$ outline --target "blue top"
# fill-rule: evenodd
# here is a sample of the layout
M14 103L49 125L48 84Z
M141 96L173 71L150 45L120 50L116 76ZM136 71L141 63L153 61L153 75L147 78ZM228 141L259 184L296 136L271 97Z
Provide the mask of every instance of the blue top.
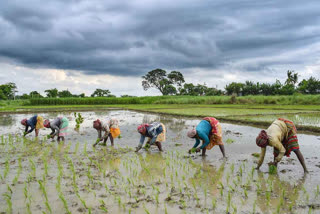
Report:
M25 132L31 133L35 128L37 123L37 115L34 115L34 116L27 120L26 125ZM31 128L28 132L28 128L31 127Z
M140 142L139 143L139 147L142 147L143 143L144 143L145 137L151 138L151 140L150 144L154 144L156 140L157 136L163 132L163 128L161 124L159 123L154 123L152 124L148 127L146 127L146 134L144 135L141 134Z
M203 120L197 125L196 129L198 137L201 139L196 138L196 141L193 147L193 148L197 148L200 143L200 139L203 140L204 142L204 143L200 148L200 149L204 149L210 142L209 136L211 132L212 128L209 122L205 120Z

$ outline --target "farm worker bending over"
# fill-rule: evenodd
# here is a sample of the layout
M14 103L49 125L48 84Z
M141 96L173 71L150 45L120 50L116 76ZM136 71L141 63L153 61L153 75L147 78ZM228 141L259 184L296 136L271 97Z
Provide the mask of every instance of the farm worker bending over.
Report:
M141 135L140 141L138 147L136 147L136 152L138 152L142 147L144 143L145 137L148 137L148 140L146 144L146 147L150 147L150 145L154 145L154 144L158 147L159 151L163 151L162 148L161 142L164 142L166 138L166 130L165 125L159 122L155 122L151 124L145 124L147 123L138 126L137 130Z
M189 150L189 153L196 152L200 152L201 149L202 151L202 156L205 156L206 150L208 149L210 150L213 146L218 145L220 145L219 146L224 158L225 158L225 153L224 144L222 140L222 131L221 126L218 120L212 117L206 117L195 127L197 128L188 131L187 135L191 138L195 138L197 140L196 141L192 149ZM202 146L199 148L197 148L200 143L200 140L202 140Z
M65 117L57 117L57 118L50 122L49 120L45 120L44 122L44 126L47 128L51 128L52 132L50 133L50 137L53 138L56 136L59 143L61 138L63 142L64 140L65 142L65 136L67 135L68 131L69 122L67 118Z
M109 120L106 123L102 122L98 119L93 122L93 128L95 128L96 129L98 133L98 137L95 144L93 146L95 147L99 142L103 140L104 145L106 145L106 142L108 138L110 138L111 144L113 147L114 145L114 138L118 137L119 136L121 132L120 133L119 123L117 119L113 118ZM104 134L102 137L102 132L104 132Z
M21 120L21 124L25 126L25 130L24 135L25 136L30 133L34 130L35 130L35 136L38 137L39 131L42 128L44 128L43 123L43 117L36 115L35 115L29 119L25 119ZM30 126L30 130L28 130L29 128Z
M292 121L280 118L275 120L267 130L262 130L256 139L256 144L261 148L261 152L260 159L258 163L257 169L259 169L263 162L266 151L266 146L270 146L274 147L274 162L268 164L277 166L278 162L280 162L283 156L285 155L289 157L291 152L294 151L304 169L304 173L308 173L304 160L303 156L299 149L299 146L297 136L297 130L295 126Z

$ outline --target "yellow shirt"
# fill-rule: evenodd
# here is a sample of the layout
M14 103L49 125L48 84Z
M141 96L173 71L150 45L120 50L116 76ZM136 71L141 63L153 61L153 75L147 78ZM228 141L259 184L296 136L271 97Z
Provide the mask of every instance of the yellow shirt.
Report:
M284 147L281 142L288 137L288 129L286 125L283 121L279 120L275 120L271 125L266 131L267 134L269 138L269 141L268 146L271 146L279 150L279 154L276 158L277 163L278 162L281 161L282 158L286 151ZM258 164L259 168L261 166L264 160L265 155L266 151L266 146L265 148L261 148L261 152L260 157Z

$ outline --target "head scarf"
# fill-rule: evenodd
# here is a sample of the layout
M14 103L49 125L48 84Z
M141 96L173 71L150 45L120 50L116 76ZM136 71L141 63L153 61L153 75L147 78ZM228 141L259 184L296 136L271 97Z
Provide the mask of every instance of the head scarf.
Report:
M137 130L140 134L145 135L147 130L147 127L150 125L146 123L143 124L139 125L137 129Z
M27 119L23 119L22 121L21 119L21 124L25 126L27 125Z
M98 118L97 120L93 121L93 128L97 129L98 130L102 129L101 128L101 122Z
M195 137L197 133L196 129L192 128L194 129L192 129L187 132L187 136L190 138L194 138Z
M261 130L261 131L258 136L257 135L256 142L257 146L265 148L263 147L266 147L268 144L269 138L265 130Z
M47 119L46 119L43 124L45 126L43 127L50 128L50 121Z

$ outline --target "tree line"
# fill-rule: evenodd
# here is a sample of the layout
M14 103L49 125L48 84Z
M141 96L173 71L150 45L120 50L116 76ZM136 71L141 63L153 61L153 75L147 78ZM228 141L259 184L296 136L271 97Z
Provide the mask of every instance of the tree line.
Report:
M241 96L252 95L292 95L296 93L307 94L320 94L320 80L319 80L312 76L299 82L299 76L297 72L289 70L287 72L287 79L283 84L277 79L274 84L246 81L245 83L233 82L225 86L225 90L220 90L214 87L207 86L206 83L194 85L193 83L186 83L183 74L178 71L172 71L169 73L162 69L155 69L142 76L142 86L144 90L147 90L153 88L157 89L163 95L179 95L202 96L210 96L233 95ZM33 91L28 94L24 93L23 95L15 95L17 92L17 87L15 83L10 82L5 84L0 85L0 100L40 98L44 97L37 91ZM49 98L86 97L85 93L77 94L73 94L68 90L60 91L56 88L45 90L45 97ZM89 96L94 97L116 97L107 89L97 89ZM123 95L120 97L134 97L129 95Z
M274 84L246 81L245 83L233 82L225 86L225 90L223 91L213 87L209 87L205 84L199 84L195 85L191 83L186 83L182 74L177 71L173 71L168 74L165 70L159 69L155 69L142 76L143 80L142 85L145 91L151 88L156 88L164 95L181 95L204 96L235 95L239 96L254 95L292 95L296 93L307 94L320 94L320 81L312 76L308 79L304 79L300 82L298 82L299 74L291 70L287 71L287 80L282 84L278 79Z

